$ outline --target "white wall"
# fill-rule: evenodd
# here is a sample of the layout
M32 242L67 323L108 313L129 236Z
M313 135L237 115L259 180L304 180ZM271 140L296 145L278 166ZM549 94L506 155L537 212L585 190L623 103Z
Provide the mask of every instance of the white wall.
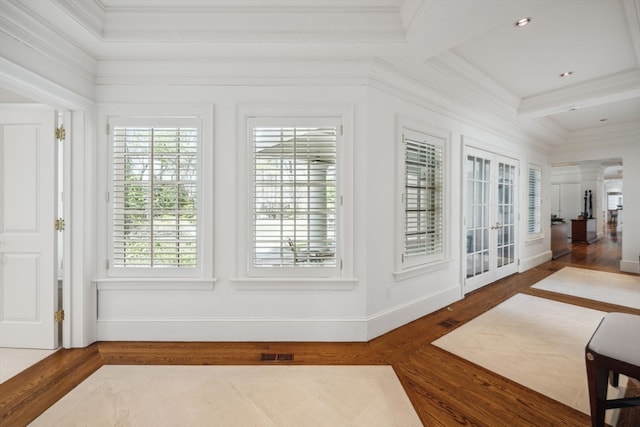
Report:
M127 81L126 77L104 79L96 91L99 108L97 129L101 129L105 114L150 106L171 105L173 110L199 108L210 111L215 155L214 187L214 286L199 283L187 290L179 284L160 284L150 281L125 284L109 280L100 260L104 259L104 231L99 231L97 240L98 302L97 340L306 340L362 341L370 339L462 298L461 209L461 159L463 135L471 137L486 148L516 158L524 171L530 162L543 167L543 180L549 181L545 154L528 148L526 142L498 135L499 130L473 125L473 117L457 118L445 108L431 103L426 92L417 103L415 96L377 84L370 84L367 75L353 83L252 85L246 86L203 84L185 84L185 77L164 84ZM322 281L294 283L248 283L240 277L237 246L239 232L237 179L238 109L245 105L347 105L353 112L353 147L356 160L352 167L354 186L351 203L355 220L353 224L353 276L342 282ZM395 263L396 239L395 212L396 155L399 117L409 119L449 135L446 168L447 183L446 218L446 261L412 276L398 275ZM522 271L550 258L548 230L532 242L526 240L526 223L521 220L519 256ZM106 159L106 136L97 132L97 157ZM98 171L97 195L106 192L103 166ZM526 193L521 185L520 204L521 218L526 218ZM103 224L106 213L97 199L98 223ZM550 199L545 195L543 205L544 218L548 217Z
M214 183L213 220L212 232L204 239L213 242L213 277L203 277L204 281L215 282L213 286L175 282L159 284L149 279L142 285L122 286L121 282L108 279L102 262L98 261L98 340L126 339L147 340L334 340L343 341L362 340L366 338L365 285L358 279L364 268L360 257L356 260L354 274L341 280L262 281L249 280L244 277L238 254L243 224L238 221L245 202L240 200L238 164L238 110L241 106L280 105L289 108L297 106L337 106L355 111L355 124L347 132L356 134L354 143L356 152L366 142L364 129L365 93L363 87L278 87L256 86L247 87L191 86L126 86L111 85L99 87L99 124L107 114L149 110L150 104L157 113L164 108L173 114L190 113L195 108L208 112L204 122L205 144L213 144L214 166L210 174ZM367 183L360 172L347 167L346 172L354 174L356 193L362 192ZM99 169L97 195L106 193L105 166ZM105 235L103 230L98 233L98 260L106 260L104 240ZM106 158L106 134L97 136L100 158ZM105 214L104 203L97 199L98 222L104 224ZM358 211L355 215L364 216L350 198L346 202ZM351 230L354 224L345 224Z
M406 323L460 299L462 295L461 266L459 245L460 235L460 134L453 129L459 129L458 123L426 108L371 87L368 91L366 172L368 186L362 206L366 212L366 229L362 231L365 239L363 262L366 266L367 312L371 320L369 327L370 335L375 336ZM401 146L400 123L413 123L430 133L447 135L445 151L445 261L436 264L431 272L420 271L413 275L400 275L400 268L396 265L397 251L399 251L397 206L401 199L397 189L398 175L396 160Z
M371 334L377 335L455 301L463 295L464 274L463 211L462 189L464 184L464 143L471 143L480 148L516 159L521 169L518 209L520 214L518 256L521 272L549 259L550 230L543 224L542 234L534 237L528 236L526 230L527 193L526 188L526 172L529 164L540 166L543 172L543 188L548 188L549 178L546 155L520 141L516 141L494 129L487 129L480 125L470 124L466 117L457 116L430 103L428 98L418 102L400 92L382 88L369 90L367 165L368 198L367 203L367 253L366 260L367 311L374 318L370 325ZM396 239L394 200L399 200L399 194L395 190L396 171L389 163L396 156L399 142L399 122L409 121L435 133L447 134L446 166L445 235L446 254L444 262L435 264L431 270L415 275L400 275L394 261L396 248L387 243ZM549 217L550 196L544 191L542 204L543 220Z

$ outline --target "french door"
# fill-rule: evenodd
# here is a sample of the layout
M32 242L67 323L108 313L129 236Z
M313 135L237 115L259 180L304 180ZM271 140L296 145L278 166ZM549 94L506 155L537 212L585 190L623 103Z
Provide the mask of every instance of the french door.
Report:
M518 165L516 160L466 146L465 153L465 219L464 217L466 254L465 261L466 265L465 294L506 276L517 272L516 250L517 244L516 204L518 191Z

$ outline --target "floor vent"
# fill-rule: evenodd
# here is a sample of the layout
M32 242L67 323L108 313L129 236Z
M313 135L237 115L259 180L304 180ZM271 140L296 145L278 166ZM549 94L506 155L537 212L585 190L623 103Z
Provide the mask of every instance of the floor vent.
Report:
M260 359L260 361L293 361L294 357L293 353L284 353L280 354L272 353L262 353Z
M452 318L448 318L443 321L438 323L438 325L448 329L453 327L461 323L461 322Z
M278 354L277 356L277 360L280 361L292 361L293 359L293 354L291 353L285 353L283 354Z

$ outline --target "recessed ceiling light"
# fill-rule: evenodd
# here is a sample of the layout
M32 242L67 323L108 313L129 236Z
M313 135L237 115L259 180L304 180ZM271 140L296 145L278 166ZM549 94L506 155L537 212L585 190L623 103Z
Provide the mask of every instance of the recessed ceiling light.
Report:
M526 17L520 19L515 22L515 26L518 27L523 27L530 23L531 22L531 18L530 17Z
M567 77L573 74L573 71L567 71L562 73L561 72L560 77Z

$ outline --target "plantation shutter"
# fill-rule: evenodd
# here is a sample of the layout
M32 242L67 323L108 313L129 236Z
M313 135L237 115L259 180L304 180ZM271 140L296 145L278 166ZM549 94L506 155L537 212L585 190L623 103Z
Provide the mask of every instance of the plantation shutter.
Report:
M528 179L528 234L541 233L541 173L540 169L534 168L529 168Z
M250 126L250 136L252 143L253 196L251 201L253 214L252 221L252 267L328 268L337 266L336 245L337 234L336 173L338 126L334 124L324 125L320 123L312 125L307 121L300 119L302 124L298 126L274 126L255 123Z
M404 189L403 198L404 220L404 247L402 261L407 266L427 262L430 256L443 253L443 140L421 133L405 130L403 137L404 147Z
M175 127L169 118L166 125L160 126L147 125L142 118L139 124L111 125L112 149L112 242L111 267L195 267L197 263L197 202L198 180L198 127L179 125Z

